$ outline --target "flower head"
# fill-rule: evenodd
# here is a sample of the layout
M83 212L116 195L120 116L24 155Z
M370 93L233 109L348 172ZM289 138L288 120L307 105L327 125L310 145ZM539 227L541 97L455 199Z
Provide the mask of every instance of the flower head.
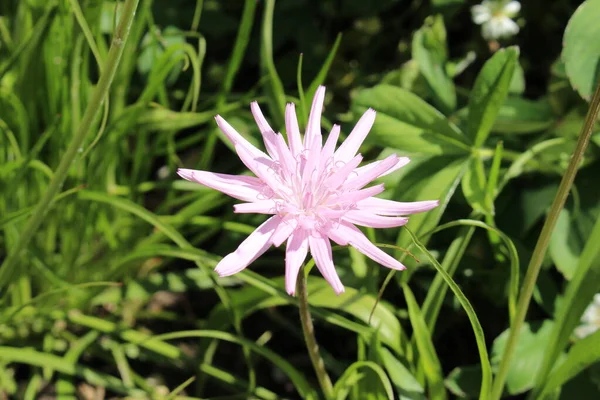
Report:
M363 115L345 141L336 149L341 127L334 125L324 144L322 138L320 123L326 89L322 85L316 92L310 113L304 138L301 137L294 104L287 104L285 120L288 142L270 127L256 102L251 103L251 110L264 140L267 154L258 149L246 140L220 116L215 116L218 126L233 144L241 160L255 176L238 176L179 168L178 174L185 179L202 184L245 202L234 206L235 213L256 213L273 215L261 225L234 251L221 260L214 271L223 277L240 272L261 255L272 245L279 246L286 241L285 273L286 291L294 295L298 273L309 251L321 273L337 294L343 293L344 288L334 267L330 240L340 245L350 245L380 264L398 270L406 269L401 263L374 245L355 225L377 228L397 227L407 223L406 215L430 210L438 205L438 201L399 202L373 197L383 192L383 184L365 187L375 179L397 170L409 162L409 158L393 155L361 167L362 156L356 153L375 121L375 112L371 108Z
M512 20L520 12L521 4L517 1L495 0L484 0L480 5L476 5L471 8L473 22L482 26L482 35L485 40L493 40L513 36L519 32L519 26Z
M577 337L581 339L592 334L600 329L600 293L597 293L594 297L591 303L589 304L581 318L580 325L576 328L574 332Z

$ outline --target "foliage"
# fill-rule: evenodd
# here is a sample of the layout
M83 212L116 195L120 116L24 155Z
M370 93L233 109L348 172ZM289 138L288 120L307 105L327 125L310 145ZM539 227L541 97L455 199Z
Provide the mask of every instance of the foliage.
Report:
M0 398L116 398L186 399L199 398L321 398L303 341L295 298L284 292L283 251L274 249L235 277L218 278L213 266L261 222L261 216L233 215L231 198L176 177L178 166L236 174L244 171L212 117L221 113L253 144L261 141L247 104L258 99L273 127L283 130L285 103L296 102L301 125L306 123L311 97L322 83L329 87L323 126L341 123L343 137L369 106L377 111L376 123L361 150L366 160L397 154L411 157L411 164L383 178L387 197L400 201L440 199L438 209L411 217L407 227L365 232L409 267L402 272L387 271L351 249L336 248L336 267L347 289L340 297L315 273L308 277L309 302L320 347L337 399L497 398L523 394L531 399L600 397L598 331L583 339L572 334L600 286L600 196L598 185L600 130L596 121L594 91L600 79L597 17L600 0L523 1L518 36L499 42L485 42L470 18L470 2L462 0L376 0L196 1L174 0L5 0L0 7ZM563 189L571 193L563 209L552 200ZM552 235L542 233L545 220L557 222ZM584 158L580 166L570 161L577 148ZM545 258L536 241L549 246ZM529 307L528 287L534 295Z

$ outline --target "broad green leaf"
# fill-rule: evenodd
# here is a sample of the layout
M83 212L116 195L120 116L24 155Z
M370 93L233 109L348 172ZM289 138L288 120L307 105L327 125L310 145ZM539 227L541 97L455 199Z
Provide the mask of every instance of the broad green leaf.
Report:
M429 394L431 399L445 399L446 395L442 375L442 367L430 334L418 304L413 294L408 285L404 284L403 289L404 295L407 303L409 316L414 333L417 348L419 352L419 360L422 366L429 386Z
M519 334L515 351L516 356L512 358L509 368L506 383L507 392L512 395L525 392L533 387L536 374L538 373L545 353L549 352L549 341L554 325L554 321L546 320L541 323L524 323ZM508 336L508 329L499 336L494 341L492 348L492 361L494 365L499 365Z
M596 293L600 292L600 248L598 244L600 240L600 218L598 218L581 255L574 275L567 287L563 301L559 307L556 319L556 325L548 342L549 346L544 358L543 363L537 376L534 392L538 393L548 383L547 379L558 359L560 354L566 346L573 331L578 324L582 315Z
M525 81L524 72L519 62L517 62L515 68L512 79L510 84L509 91L510 94L515 94L520 95L524 93L525 87Z
M490 214L494 211L488 208L489 204L486 203L486 180L483 162L480 157L475 156L470 159L469 164L462 179L462 191L467 201L474 211L483 214Z
M552 372L546 381L542 394L555 390L584 370L594 364L600 361L600 331L596 331L595 333L577 342L569 351L566 357L560 366Z
M411 168L400 180L395 189L391 199L401 201L440 200L440 205L431 211L417 214L411 216L407 225L418 237L434 229L437 225L465 172L468 159L464 158L436 157L414 165L410 164L404 168ZM408 233L402 228L395 244L402 248L408 248L412 246L412 241ZM408 267L414 264L402 253L397 253L398 257L403 257ZM408 280L410 274L402 272L402 279Z
M555 118L550 103L545 99L534 101L518 97L509 97L501 107L492 128L493 132L512 134L524 134L542 131L551 127L555 122Z
M469 112L466 132L469 138L473 141L475 146L482 146L488 137L497 115L507 96L519 54L518 47L510 47L508 48L499 50L494 56L485 63L476 80L470 97L468 106Z
M470 151L467 139L457 127L446 119L441 113L414 94L406 90L397 87L386 85L379 85L369 89L361 90L353 100L352 109L358 114L362 114L369 106L378 112L375 123L367 140L372 143L397 149L399 154L414 155L466 154Z
M600 35L600 24L598 24L598 15L600 15L600 0L587 0L577 9L570 19L564 34L562 58L564 60L566 73L572 85L579 93L583 98L589 101L594 90L600 78L600 70L598 67L600 63L600 41L597 40Z
M473 366L458 367L451 371L450 374L446 377L445 382L447 389L459 398L477 398L480 391L481 383L481 368L478 364Z
M384 389L385 396L390 400L394 399L393 389L388 377L379 365L371 361L356 361L348 367L344 373L335 384L334 389L334 395L336 400L344 400L347 396L351 387L355 385L361 379L356 377L356 373L359 368L368 369L373 372L379 379Z
M383 364L392 382L400 394L415 399L425 399L424 390L422 386L414 376L395 355L383 346L380 351Z
M446 31L442 17L440 15L433 17L426 18L425 25L414 34L412 42L412 55L429 86L434 94L434 101L439 108L446 113L452 112L456 107L456 92L451 78L446 71L446 65L448 53L446 41Z

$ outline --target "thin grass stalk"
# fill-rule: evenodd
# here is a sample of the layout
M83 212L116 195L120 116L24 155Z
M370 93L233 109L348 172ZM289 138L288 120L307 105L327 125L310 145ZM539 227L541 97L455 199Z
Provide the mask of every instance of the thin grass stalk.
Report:
M5 287L13 280L21 253L26 248L43 221L50 209L52 201L61 189L70 168L75 160L80 149L107 97L112 82L120 62L124 47L127 41L139 0L127 0L123 8L121 20L115 32L103 72L100 76L98 83L92 94L88 105L76 134L64 154L47 189L34 210L32 215L26 224L16 245L0 267L0 287Z
M587 115L574 152L565 174L562 179L556 195L535 247L527 269L518 303L515 317L511 323L509 335L492 390L492 400L499 400L502 394L511 361L517 342L518 336L524 322L543 260L553 231L560 213L563 208L570 191L579 167L581 163L600 110L600 82L593 95Z
M308 352L314 369L323 393L326 399L333 399L334 395L332 382L325 368L325 365L319 351L319 347L314 332L314 327L312 322L312 318L309 307L306 278L304 268L302 268L298 274L297 289L299 304L299 310L303 334Z

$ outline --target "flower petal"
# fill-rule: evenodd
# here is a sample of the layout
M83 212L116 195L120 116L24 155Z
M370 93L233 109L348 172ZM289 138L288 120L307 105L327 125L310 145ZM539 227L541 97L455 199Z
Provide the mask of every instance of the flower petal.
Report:
M254 157L262 157L269 158L266 154L257 148L253 145L234 129L228 122L224 120L221 116L217 115L215 119L219 128L228 138L234 146L240 146L244 148Z
M234 204L234 213L247 213L270 214L277 214L277 203L273 200L267 199L269 200L262 200L253 202L238 204Z
M472 18L473 22L476 24L480 25L488 21L492 18L492 14L490 8L483 5L476 5L471 8Z
M408 222L408 218L404 217L396 217L382 216L372 213L360 210L350 210L343 216L343 220L350 222L350 223L362 226L376 228L389 228L403 226Z
M341 161L345 162L353 158L356 154L373 125L377 113L372 109L368 109L359 120L347 138L340 146L335 153L335 159Z
M330 229L328 232L328 236L337 243L341 244L338 240L345 242L376 262L387 267L398 270L403 270L406 268L403 264L380 249L368 240L368 239L358 228L347 222L343 222L335 228Z
M397 163L392 167L377 177L377 178L388 175L397 170L408 164L411 160L407 157L399 157ZM374 168L378 168L385 159L383 160L379 160L358 168L354 171L358 177L364 173L368 173Z
M304 149L311 149L315 144L319 151L320 152L322 144L321 125L321 118L325 95L325 86L319 86L314 96L313 101L306 128L304 140Z
M271 246L270 239L274 231L282 219L278 216L273 216L266 221L245 239L235 251L229 254L220 261L214 270L221 276L229 276L241 271L266 251Z
M285 284L287 293L291 295L295 295L297 278L300 269L307 255L309 246L307 234L304 229L298 229L292 233L292 234L288 240L286 250L285 267L286 265L285 274Z
M314 231L308 238L311 254L315 261L317 267L327 282L331 285L335 292L338 295L344 292L344 287L340 280L333 263L332 251L329 239L320 235L315 236Z
M288 103L286 107L285 118L286 131L288 139L289 145L290 150L294 157L296 157L303 151L302 141L299 128L296 114L295 109L295 105L292 103Z
M407 215L428 211L439 205L439 201L437 200L410 202L400 202L379 198L371 197L358 202L356 207L360 210L367 211L380 215L396 216Z
M359 154L338 169L330 176L329 176L325 182L325 185L335 189L342 185L348 177L356 168L361 162L363 158L362 155Z
M503 7L503 12L506 14L510 17L514 17L517 13L518 14L521 8L521 4L517 1L511 1Z
M381 193L384 191L384 184L379 184L363 189L354 191L346 192L341 193L339 196L335 196L325 204L329 205L327 206L332 206L336 204L351 204L355 206L359 202Z
M346 181L343 186L344 189L358 189L366 185L392 168L394 168L398 163L398 155L392 154L384 159L376 165L366 170L363 170L360 175L354 176Z
M263 140L268 153L273 159L277 159L276 138L276 134L267 121L261 111L257 101L253 101L251 104L251 110L252 114L263 137Z
M244 201L248 201L252 202L260 199L261 193L266 187L262 181L256 177L246 176L240 176L188 169L178 169L177 173L186 180L196 182L226 194L230 196Z
M288 214L287 216L283 218L281 222L273 234L271 238L271 242L275 247L279 247L283 242L287 240L294 231L298 225L298 222L292 214Z

